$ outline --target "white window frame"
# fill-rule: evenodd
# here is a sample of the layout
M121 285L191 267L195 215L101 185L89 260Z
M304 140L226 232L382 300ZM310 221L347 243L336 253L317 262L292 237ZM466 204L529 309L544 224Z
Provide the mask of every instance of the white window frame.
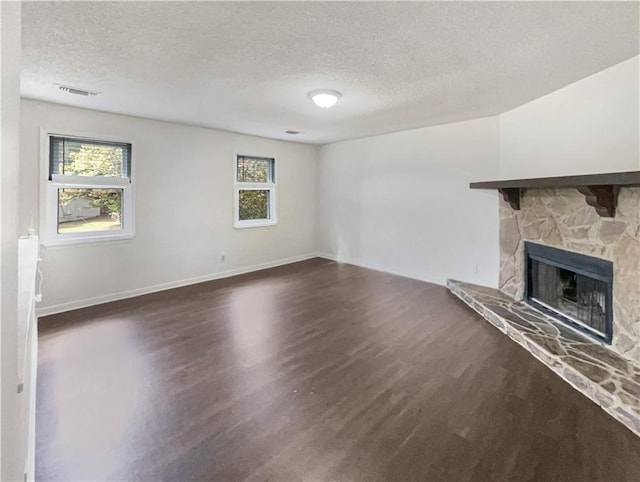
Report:
M41 183L40 196L40 231L42 242L45 246L58 246L87 243L133 239L134 235L134 175L135 165L134 158L135 148L132 140L119 137L81 132L51 130L42 128L40 134L41 167L40 172ZM96 176L50 175L50 137L68 137L80 139L97 140L131 144L130 172L131 178ZM88 189L97 188L122 190L122 229L76 233L58 233L58 189Z
M233 162L233 171L234 187L233 191L234 201L234 228L238 229L255 228L273 226L277 225L277 209L276 190L277 178L276 157L272 155L234 153ZM243 220L239 220L239 193L243 190L265 190L269 191L269 213L270 217L267 219ZM256 183L250 182L242 182L238 181L237 172L237 162L239 157L273 159L273 182Z

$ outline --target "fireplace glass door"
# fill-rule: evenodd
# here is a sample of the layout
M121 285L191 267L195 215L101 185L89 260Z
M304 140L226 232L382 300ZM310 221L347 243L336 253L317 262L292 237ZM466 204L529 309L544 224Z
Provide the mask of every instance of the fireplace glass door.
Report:
M611 337L612 302L611 290L613 274L609 275L610 262L544 246L527 244L527 299L533 305L546 311L557 318L590 335L605 341L610 341ZM598 269L601 264L603 269Z

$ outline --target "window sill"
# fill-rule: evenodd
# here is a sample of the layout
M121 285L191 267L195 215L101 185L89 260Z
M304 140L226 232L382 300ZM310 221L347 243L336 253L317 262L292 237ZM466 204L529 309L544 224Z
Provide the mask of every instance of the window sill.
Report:
M238 222L234 223L234 227L236 230L240 230L256 228L262 228L275 227L278 223L274 220L266 220L268 221L252 222Z
M46 247L60 247L76 245L83 245L100 244L110 242L124 241L133 239L135 237L131 232L126 234L97 236L72 238L43 239L42 245Z

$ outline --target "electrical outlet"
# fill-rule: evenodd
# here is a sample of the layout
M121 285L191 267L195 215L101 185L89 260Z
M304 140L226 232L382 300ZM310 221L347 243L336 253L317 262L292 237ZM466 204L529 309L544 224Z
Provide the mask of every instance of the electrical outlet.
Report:
M224 262L226 259L226 254L225 256L224 254L220 256L220 262Z

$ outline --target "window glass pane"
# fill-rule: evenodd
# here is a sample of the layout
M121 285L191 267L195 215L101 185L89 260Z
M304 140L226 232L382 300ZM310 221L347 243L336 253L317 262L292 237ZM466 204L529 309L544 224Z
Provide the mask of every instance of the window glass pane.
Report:
M96 189L58 189L58 234L95 231L118 230L122 229L122 205L123 189Z
M269 204L270 190L239 190L239 220L270 219Z
M130 159L131 145L127 144L88 140L75 139L59 137L51 137L50 146L50 174L88 176L130 177Z
M274 159L260 158L250 158L242 156L238 156L237 161L237 178L238 182L273 182L273 171Z

